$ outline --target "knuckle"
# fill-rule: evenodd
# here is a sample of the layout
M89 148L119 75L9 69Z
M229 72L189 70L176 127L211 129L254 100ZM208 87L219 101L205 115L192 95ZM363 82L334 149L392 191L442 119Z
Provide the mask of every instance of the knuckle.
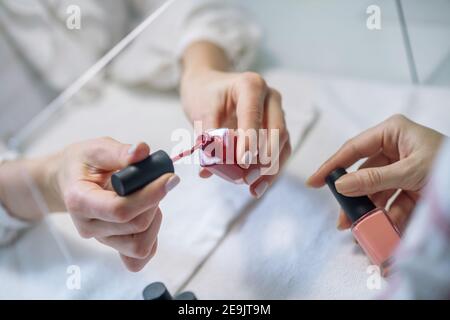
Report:
M134 219L130 222L131 229L133 234L138 233L140 233L146 231L150 226L152 221L151 219L151 215L149 214L143 214L138 217Z
M355 149L354 142L354 138L350 138L352 139L348 139L340 148L338 152L351 151Z
M282 95L277 89L273 89L273 87L270 91L270 94L277 100L281 102L282 100Z
M284 126L280 126L279 131L280 141L284 143L289 141L289 134L287 129L286 126L282 125Z
M118 223L126 223L130 221L129 214L128 210L127 210L126 206L119 202L113 205L112 206L110 210L112 216L111 219Z
M103 136L97 139L99 140L97 141L102 142L110 142L115 140L112 137L108 136Z
M409 120L402 114L393 114L388 120L388 122L390 122L394 124L401 124L406 122Z
M258 105L247 105L245 109L243 111L242 109L242 114L248 119L252 119L258 123L261 123L263 119L263 114L261 110L259 109ZM244 134L248 134L250 137L252 131L244 131ZM255 128L251 129L254 130L254 129Z
M257 73L251 72L246 72L244 73L243 73L241 78L244 84L251 86L254 90L265 90L267 87L266 81Z
M364 158L358 149L357 145L357 141L356 137L354 137L346 141L340 150L340 151L344 151L345 150L349 151L356 156L361 159Z
M377 168L373 168L373 169L366 171L365 179L363 179L363 186L367 188L375 188L379 186L382 182L383 181L383 177L381 171Z
M162 199L166 196L167 192L165 188L166 187L160 187L156 192L156 198L154 202L153 200L153 205L157 206Z
M149 245L143 241L134 241L133 244L132 248L132 252L135 257L139 259L143 259L150 255L151 249Z
M403 188L407 190L414 191L418 191L422 189L426 184L427 180L427 175L423 173L428 171L424 167L424 163L411 157L406 159L403 163L404 164L400 169L400 177L402 177L402 181L399 181L399 185Z
M291 144L289 140L289 137L288 140L286 144L286 148L287 156L290 157L292 153L292 148Z
M138 272L142 269L145 264L141 261L134 259L127 259L125 262L125 264L128 270L132 272Z
M79 235L84 239L90 239L94 237L94 235L92 231L86 226L80 225L82 226L78 226L77 230L78 230Z
M155 215L154 222L159 226L162 222L162 218L163 218L161 210L158 208L156 213Z
M161 188L158 189L152 192L151 197L148 202L149 206L153 207L157 207L162 200L166 195L166 193L165 189Z
M343 148L352 148L354 145L354 138L352 138L348 139L343 145Z
M168 180L165 178L161 178L158 180L153 182L146 188L144 192L147 196L148 201L147 203L149 207L156 208L161 201L167 194L166 187L165 189L165 184Z
M64 194L64 199L66 207L66 208L69 212L74 213L78 212L80 207L81 198L79 194L75 189L72 188L67 190Z
M154 257L157 251L158 247L158 241L155 241L155 243L151 250L150 255L150 259Z

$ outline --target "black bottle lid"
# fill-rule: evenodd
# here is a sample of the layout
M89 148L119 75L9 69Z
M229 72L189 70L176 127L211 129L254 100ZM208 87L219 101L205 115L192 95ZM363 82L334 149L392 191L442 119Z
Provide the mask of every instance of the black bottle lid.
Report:
M172 300L172 297L170 293L164 284L160 282L154 282L149 285L145 288L143 292L143 296L144 300L156 300L154 301L163 300Z
M188 300L192 301L197 300L197 298L193 292L188 291L186 292L181 293L175 297L175 300L183 300L187 301Z
M344 211L349 219L354 223L355 222L367 213L375 209L376 207L373 203L367 196L355 197L348 197L341 194L336 190L335 183L339 178L348 173L344 168L338 168L332 172L327 176L325 180L328 186Z
M126 196L144 187L166 173L174 173L174 168L172 160L166 152L159 150L140 162L133 164L118 172L112 175L111 180L112 185L117 194L121 196Z

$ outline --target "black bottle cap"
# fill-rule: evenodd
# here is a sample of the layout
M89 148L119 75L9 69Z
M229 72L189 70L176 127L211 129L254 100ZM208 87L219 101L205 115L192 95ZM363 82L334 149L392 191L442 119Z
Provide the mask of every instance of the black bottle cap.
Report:
M174 168L172 160L166 152L159 150L140 162L133 164L118 172L112 175L111 180L112 185L117 194L121 196L126 196L140 189L167 173L174 173Z
M172 297L168 290L164 284L160 282L154 282L149 285L145 288L143 292L143 296L144 300L172 300Z
M349 219L354 223L355 222L367 213L375 209L376 207L373 203L367 196L355 197L348 197L341 194L336 190L335 183L339 178L348 173L344 168L338 168L329 174L326 178L326 182L328 186L344 211Z
M175 300L186 300L184 301L191 300L189 301L197 300L197 298L193 292L188 291L186 292L181 293L175 297Z

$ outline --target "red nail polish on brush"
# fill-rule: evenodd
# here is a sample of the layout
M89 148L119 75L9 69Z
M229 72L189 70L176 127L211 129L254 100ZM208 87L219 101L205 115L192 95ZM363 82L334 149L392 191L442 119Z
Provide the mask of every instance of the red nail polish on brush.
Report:
M377 208L367 196L361 197L348 197L341 194L336 190L335 183L338 179L347 173L345 169L339 168L331 173L326 179L326 182L333 194L352 223L351 229L354 236L363 250L372 262L381 268L383 276L387 276L393 261L392 257L397 246L400 240L400 234L397 228L387 215L384 209Z
M237 136L233 134L231 130L227 129L215 129L202 134L198 138L195 145L191 148L179 154L172 158L164 151L160 150L150 155L145 159L137 163L131 165L118 172L114 173L111 178L111 183L114 190L121 196L126 196L141 189L161 176L167 173L174 173L174 168L173 163L183 158L192 154L198 149L200 150L200 165L208 170L224 179L238 184L244 182L244 170L237 164L236 155Z
M228 181L238 184L244 183L245 170L238 165L236 152L237 146L237 136L232 130L225 128L210 130L201 134L197 139L196 144L190 149L181 153L172 159L175 162L184 157L192 154L195 150L200 149L199 153L200 165L212 173Z

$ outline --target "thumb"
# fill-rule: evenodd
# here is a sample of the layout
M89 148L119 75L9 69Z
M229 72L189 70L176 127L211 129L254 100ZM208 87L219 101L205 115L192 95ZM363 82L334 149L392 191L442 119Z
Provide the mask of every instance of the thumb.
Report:
M382 167L365 168L343 176L336 181L335 185L338 192L347 196L360 196L374 194L381 191L393 189L398 189L403 187L403 184L407 177L408 173L407 167L405 161L399 161L390 165Z
M134 145L121 143L111 138L102 138L87 142L89 145L87 150L84 155L84 162L90 166L100 170L111 171L119 170L131 164L145 159L150 154L150 148L147 144L142 142Z

